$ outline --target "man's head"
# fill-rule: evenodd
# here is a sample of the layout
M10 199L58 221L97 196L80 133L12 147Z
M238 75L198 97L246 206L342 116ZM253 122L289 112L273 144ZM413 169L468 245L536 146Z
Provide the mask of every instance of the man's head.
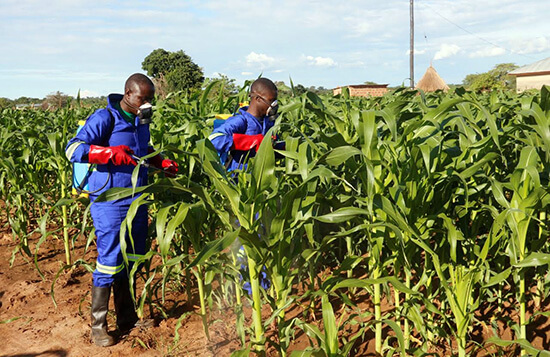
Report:
M272 81L266 78L259 78L252 83L250 93L250 105L248 111L257 118L262 118L265 116L271 116L276 114L276 107L278 107L277 99L278 93L277 87L275 85Z
M149 104L153 101L155 90L153 82L146 76L139 73L135 73L126 80L123 98L121 104L122 109L133 114L138 115L140 111L140 107L144 106L145 104Z

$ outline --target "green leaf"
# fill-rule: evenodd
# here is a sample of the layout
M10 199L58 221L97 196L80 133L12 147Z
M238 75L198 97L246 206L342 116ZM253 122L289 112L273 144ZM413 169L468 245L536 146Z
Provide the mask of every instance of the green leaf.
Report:
M336 211L320 216L313 218L321 222L328 223L335 223L346 222L358 216L364 215L368 215L369 213L367 210L359 208L353 207L345 207L336 210Z
M507 279L511 273L512 269L511 266L503 271L491 277L487 283L483 286L483 288L487 288L491 286L499 284Z
M256 196L269 188L275 188L277 183L275 175L275 156L271 140L271 135L273 135L273 128L271 128L266 135L264 140L263 140L253 161L252 176L256 185Z
M240 228L232 232L227 233L223 238L208 242L193 261L188 267L189 269L202 264L209 258L215 254L221 252L232 244L238 237L240 232Z
M459 175L461 179L465 180L469 178L475 174L485 166L486 164L491 163L496 159L500 157L500 155L496 153L492 152L488 152L484 157L476 159L475 163L463 171L459 173Z
M361 151L355 147L349 146L341 146L331 150L326 156L324 160L327 164L332 166L336 166L340 165L346 161L351 157L357 155L361 155Z
M530 254L526 257L526 258L515 264L512 265L517 268L532 267L536 267L548 264L550 263L550 254L538 252L534 252Z
M322 297L322 309L323 321L325 332L325 340L328 356L336 356L338 352L338 328L331 303L330 303L328 294L324 294Z
M340 281L330 288L330 291L334 291L341 288L367 288L373 286L371 285L390 283L393 287L401 292L406 293L412 295L420 295L420 293L409 288L404 284L398 280L394 277L381 277L383 278L371 279L345 279Z
M518 339L513 341L505 340L501 339L497 337L492 337L487 340L488 343L492 343L498 346L505 347L516 345L520 346L523 349L531 356L544 357L550 357L550 351L539 350L533 347L527 340L523 339Z
M406 356L405 345L404 337L403 332L400 327L396 322L392 320L385 319L381 321L390 327L394 332L397 338L399 345L400 355L402 356Z

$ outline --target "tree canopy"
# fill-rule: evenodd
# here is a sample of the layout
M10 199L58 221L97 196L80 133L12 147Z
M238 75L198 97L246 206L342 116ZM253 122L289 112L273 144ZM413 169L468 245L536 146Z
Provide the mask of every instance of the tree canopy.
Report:
M191 57L181 50L174 52L167 51L163 49L155 49L146 57L142 63L142 68L146 71L148 75L154 79L157 91L166 93L174 91L188 90L200 87L204 80L204 75L202 70L197 64L192 61Z
M48 109L60 109L67 106L70 102L73 99L70 96L59 91L54 92L56 93L52 93L48 95L47 95L43 103L43 108Z
M515 78L507 73L519 67L512 63L503 63L501 64L497 64L494 68L487 72L467 75L463 81L464 86L473 91L488 91L496 89L508 89L510 90L515 89Z

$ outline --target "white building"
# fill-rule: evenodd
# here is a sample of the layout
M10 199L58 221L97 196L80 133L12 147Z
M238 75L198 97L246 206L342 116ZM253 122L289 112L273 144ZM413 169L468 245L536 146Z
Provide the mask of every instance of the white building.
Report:
M517 92L522 92L529 89L540 89L544 85L550 85L550 58L547 58L529 65L519 68L508 73L516 77L516 84Z

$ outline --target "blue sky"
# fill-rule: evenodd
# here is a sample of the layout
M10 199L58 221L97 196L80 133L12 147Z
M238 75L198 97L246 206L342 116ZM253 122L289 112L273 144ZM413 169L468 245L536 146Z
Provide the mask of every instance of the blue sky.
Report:
M96 96L121 91L125 80L131 73L142 72L141 62L153 49L162 48L171 51L184 50L204 71L206 77L214 77L221 73L235 79L239 85L261 73L268 78L310 86L323 86L327 88L370 81L392 85L409 84L409 0L288 1L198 0L183 1L167 0L159 1L1 0L0 5L0 38L3 50L0 56L0 97L14 98L25 96L41 98L58 90L75 97L80 88L83 95ZM529 64L550 56L550 0L415 0L415 81L419 80L431 62L441 76L449 83L461 83L467 74L486 72L499 63Z

